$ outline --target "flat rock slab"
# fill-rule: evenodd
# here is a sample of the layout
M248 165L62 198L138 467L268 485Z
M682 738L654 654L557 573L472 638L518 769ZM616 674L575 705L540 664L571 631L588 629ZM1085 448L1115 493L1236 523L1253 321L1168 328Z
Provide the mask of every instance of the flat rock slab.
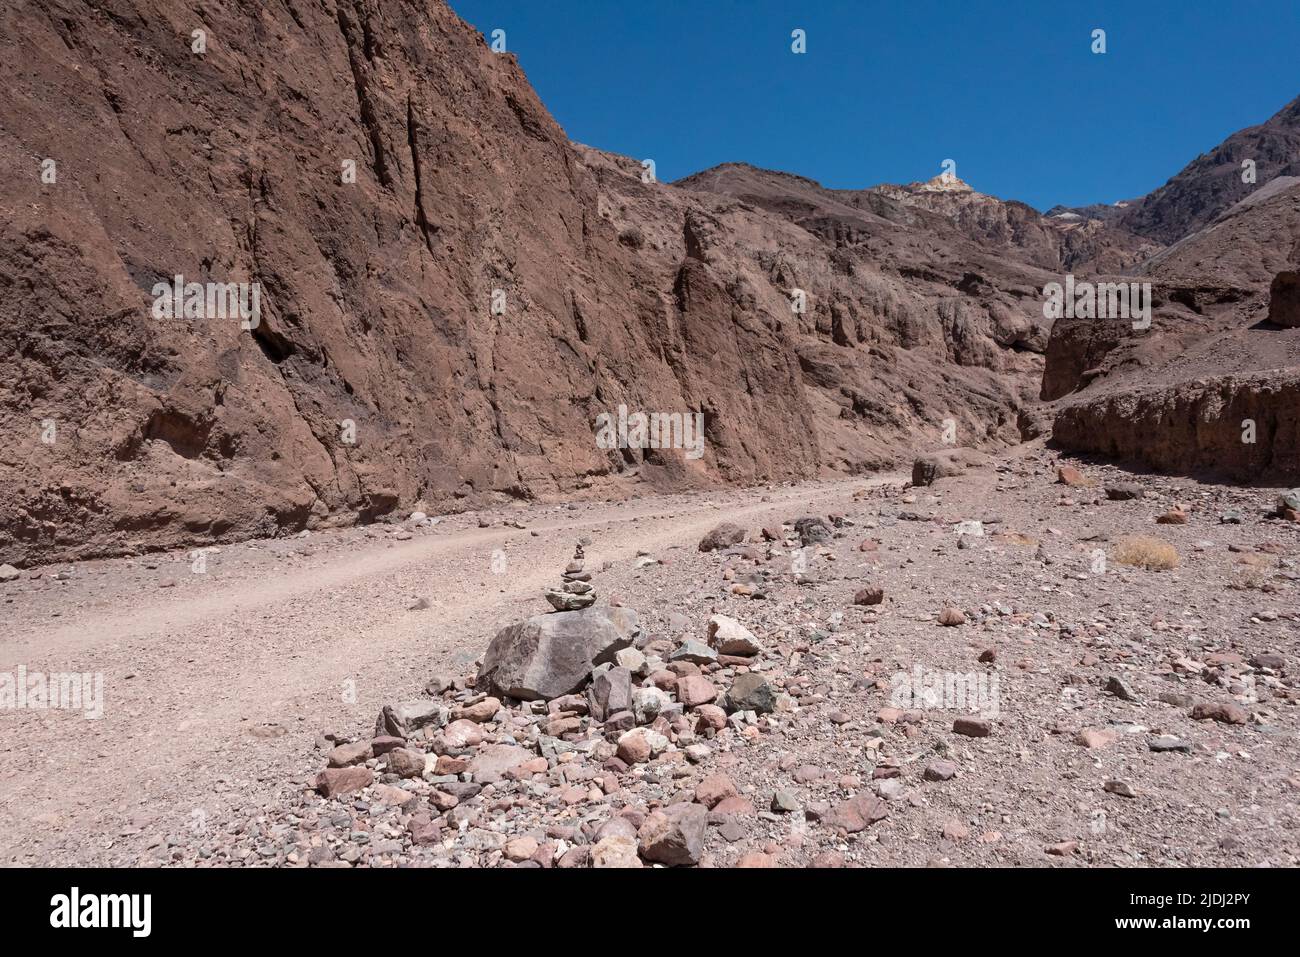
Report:
M537 757L536 753L521 747L501 744L489 746L480 750L470 762L469 769L474 783L480 784L498 783L506 777L507 773Z

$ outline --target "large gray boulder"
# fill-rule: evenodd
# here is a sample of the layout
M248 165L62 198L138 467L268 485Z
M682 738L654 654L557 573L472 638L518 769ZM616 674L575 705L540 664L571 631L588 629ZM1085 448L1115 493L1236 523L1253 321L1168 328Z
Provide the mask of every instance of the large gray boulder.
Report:
M496 695L525 700L548 700L579 691L587 681L596 665L613 659L615 653L634 644L641 631L636 611L626 608L601 606L537 616L502 629L490 643L478 674L477 688Z
M698 551L707 552L716 550L740 543L744 540L747 530L737 525L725 522L718 525L705 535L698 545Z
M929 486L939 479L963 475L969 468L982 466L988 463L988 457L974 449L959 447L921 455L913 461L912 484L918 487Z

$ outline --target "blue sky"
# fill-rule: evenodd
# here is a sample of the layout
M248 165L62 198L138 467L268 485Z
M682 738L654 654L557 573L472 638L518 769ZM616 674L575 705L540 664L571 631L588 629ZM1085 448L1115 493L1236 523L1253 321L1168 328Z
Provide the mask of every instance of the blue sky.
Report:
M1076 0L969 0L804 0L449 0L454 10L485 34L499 27L543 101L573 140L654 162L665 182L728 160L795 172L840 189L928 179L951 157L959 176L981 191L1045 208L1131 198L1151 191L1230 133L1265 120L1300 92L1300 0L1080 2ZM806 30L807 54L791 53L791 30ZM1093 28L1106 29L1107 53L1091 53Z

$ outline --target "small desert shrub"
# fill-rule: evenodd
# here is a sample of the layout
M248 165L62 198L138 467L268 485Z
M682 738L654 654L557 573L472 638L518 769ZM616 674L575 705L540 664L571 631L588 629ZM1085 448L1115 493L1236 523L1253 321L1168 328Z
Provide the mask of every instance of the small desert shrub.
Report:
M1168 570L1177 567L1180 561L1177 551L1171 544L1157 538L1140 536L1121 540L1114 551L1114 560L1119 563L1151 570Z
M639 249L643 247L645 241L642 231L636 225L630 225L621 230L618 235L619 242L634 249Z

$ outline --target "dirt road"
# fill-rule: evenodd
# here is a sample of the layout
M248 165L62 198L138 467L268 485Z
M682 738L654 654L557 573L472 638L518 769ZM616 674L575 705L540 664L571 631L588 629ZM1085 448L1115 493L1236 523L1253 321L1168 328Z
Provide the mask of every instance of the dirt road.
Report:
M807 506L824 511L869 483L859 480L762 491L728 491L571 506L537 506L495 513L491 527L478 528L478 515L453 516L430 530L375 526L222 547L207 554L200 574L189 552L49 567L0 588L0 673L90 673L103 675L103 717L94 720L71 710L0 710L0 861L10 864L161 862L166 859L168 837L238 812L284 784L317 734L369 720L385 702L410 698L438 671L466 672L497 628L543 609L540 590L557 579L579 536L590 536L589 564L616 563L602 580L605 593L615 592L638 549L669 557L723 519L762 525L765 517ZM492 571L497 550L505 556L504 572ZM503 518L527 528L503 527ZM422 597L430 607L410 609Z

